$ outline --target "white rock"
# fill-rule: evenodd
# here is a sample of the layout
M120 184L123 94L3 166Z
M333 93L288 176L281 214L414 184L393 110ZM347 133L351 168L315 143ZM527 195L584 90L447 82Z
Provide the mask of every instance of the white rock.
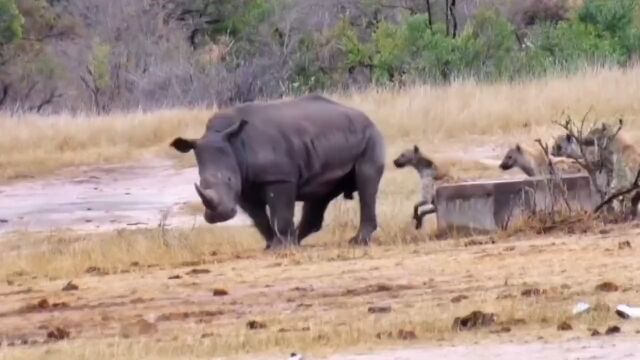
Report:
M574 315L578 314L583 313L589 310L592 307L587 303L583 302L579 302L581 303L576 304L573 309L572 311Z

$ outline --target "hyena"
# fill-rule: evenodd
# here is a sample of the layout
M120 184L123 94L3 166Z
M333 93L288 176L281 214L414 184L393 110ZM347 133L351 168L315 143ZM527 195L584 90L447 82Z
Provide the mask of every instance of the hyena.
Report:
M582 142L590 151L596 153L598 161L595 163L601 168L597 169L606 175L606 182L603 187L607 195L629 188L632 185L637 173L640 169L640 152L635 145L628 140L623 133L616 133L615 129L603 122L602 125L591 130L584 138ZM631 202L631 214L634 218L637 213L637 206L640 199L640 193L636 192L632 197ZM624 209L625 205L624 198L616 206L620 210Z
M427 215L435 212L436 210L434 202L436 182L446 178L446 174L429 158L422 154L418 146L414 145L413 149L409 149L402 152L393 162L397 168L403 168L407 166L413 167L417 172L421 181L421 200L414 205L414 219L416 222L415 228L419 230L422 226L422 219ZM428 207L420 212L420 207L425 206Z
M518 168L524 172L528 177L541 176L545 176L550 174L549 164L546 156L541 148L536 148L532 149L520 144L516 144L508 150L499 166L504 171L514 168ZM555 168L561 173L576 173L582 170L575 162L567 159L551 157L551 160Z

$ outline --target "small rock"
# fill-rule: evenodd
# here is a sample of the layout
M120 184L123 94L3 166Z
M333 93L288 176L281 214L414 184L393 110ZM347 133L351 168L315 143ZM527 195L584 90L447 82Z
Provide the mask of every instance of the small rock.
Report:
M560 331L568 331L573 329L572 325L566 321L564 321L559 324L558 323L557 330Z
M469 297L463 294L453 297L450 301L453 303L459 303L463 301L464 300L468 299Z
M131 338L140 336L144 335L148 335L156 333L158 329L157 325L148 321L144 319L139 319L139 320L126 324L122 325L120 329L120 336L124 338Z
M206 274L210 273L210 270L206 269L199 268L195 268L186 273L188 275L195 275Z
M591 336L600 336L601 334L599 330L595 329L591 329L590 337Z
M130 266L133 267L138 267L140 266L140 262L136 261L134 261L130 263Z
M417 335L416 334L413 330L409 330L399 329L397 333L397 338L403 340L413 340L417 339Z
M40 309L46 309L50 307L50 303L49 302L45 297L37 302L36 307Z
M605 332L605 335L611 335L616 334L621 332L621 328L619 326L615 325L607 328Z
M383 305L385 306L371 306L368 308L368 312L373 314L380 313L390 313L392 309L391 306L387 305Z
M5 224L9 222L9 221L8 219L0 218L0 224Z
M303 360L305 359L301 355L294 352L290 354L290 358L287 360Z
M251 330L263 329L267 328L267 325L265 323L255 320L251 320L246 323L247 328Z
M536 297L544 295L547 292L546 289L532 288L528 288L530 289L526 289L522 290L521 295L521 296L526 297Z
M226 289L218 288L214 289L213 290L213 296L217 296L215 297L222 296L227 296L229 293Z
M69 281L62 289L62 291L76 291L80 288L78 286L71 281Z
M475 328L486 327L493 325L496 321L496 315L492 313L485 313L481 311L476 310L467 315L463 317L456 317L453 322L452 328L456 331L470 330Z
M622 241L618 243L618 248L619 250L630 249L632 248L630 241L626 240L628 241Z
M595 290L603 292L615 292L619 291L619 287L618 285L614 283L609 281L605 281L605 282L598 284L595 288Z
M47 339L58 341L66 339L70 337L70 331L62 327L57 327L47 332Z
M171 280L181 279L183 277L180 275L171 275L173 276L169 276L168 279Z
M376 334L376 338L378 339L382 339L385 338L389 339L393 338L393 333L390 331L386 331L384 332L379 332Z

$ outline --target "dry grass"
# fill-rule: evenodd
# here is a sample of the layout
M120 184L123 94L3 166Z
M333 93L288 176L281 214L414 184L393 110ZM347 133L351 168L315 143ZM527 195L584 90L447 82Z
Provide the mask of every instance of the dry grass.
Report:
M33 115L26 115L18 117L7 117L0 114L0 133L7 135L0 137L0 180L6 180L35 177L68 167L84 165L117 163L149 156L173 154L167 145L178 134L190 136L198 136L212 111L193 109L176 109L147 113L113 114L99 117L89 116L74 117L63 115L44 117Z
M565 110L576 116L581 116L592 106L594 116L611 118L622 115L628 120L628 130L635 135L640 131L640 105L634 95L640 90L640 67L627 70L593 69L576 76L561 78L551 78L512 84L477 84L472 81L462 81L444 87L424 86L401 90L385 90L373 89L360 93L329 96L365 111L374 119L383 132L387 141L390 157L415 142L428 152L448 151L449 146L464 145L489 142L508 143L518 140L531 141L540 135L548 139L559 130L551 126L550 121L557 118ZM0 115L0 132L13 135L0 137L0 180L37 176L70 166L125 161L147 155L172 155L180 160L192 157L177 157L166 146L175 135L200 136L206 120L215 110L192 110L178 109L148 113L116 114L100 117L72 117L63 115L44 118L32 115L14 118Z

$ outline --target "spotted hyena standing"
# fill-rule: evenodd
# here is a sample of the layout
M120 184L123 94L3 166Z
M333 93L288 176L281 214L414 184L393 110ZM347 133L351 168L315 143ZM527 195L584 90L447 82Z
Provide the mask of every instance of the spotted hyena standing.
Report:
M517 167L529 177L550 175L549 163L547 157L541 148L532 148L516 143L513 147L509 148L499 166L502 170L506 171ZM567 159L551 157L554 168L561 173L576 173L582 170L574 161Z
M422 153L416 144L412 149L404 150L393 162L397 168L403 168L409 166L414 168L417 172L421 181L421 200L414 205L413 217L416 222L416 229L422 228L422 219L427 215L435 212L436 210L434 202L436 182L443 180L448 176L429 158ZM422 210L419 209L424 206L427 206Z

